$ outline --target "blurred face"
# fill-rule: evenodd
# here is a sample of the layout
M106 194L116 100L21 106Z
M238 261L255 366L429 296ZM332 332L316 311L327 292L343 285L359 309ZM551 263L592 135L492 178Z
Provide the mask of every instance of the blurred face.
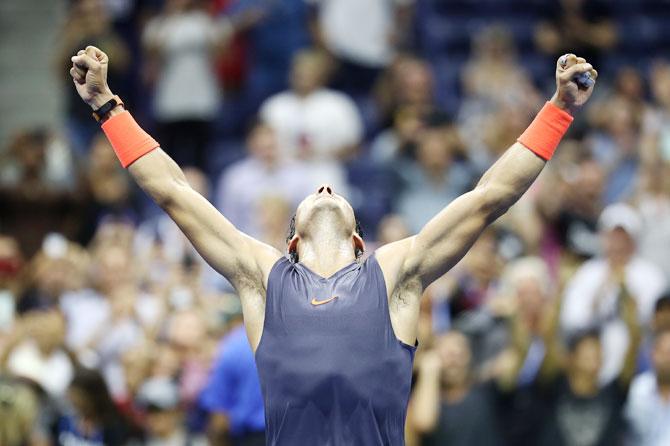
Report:
M639 71L631 67L623 67L617 75L616 86L620 93L632 99L638 99L643 97L644 93L644 81Z
M131 276L130 265L131 267L130 257L127 251L117 246L108 246L101 251L98 263L97 274L96 278L99 286L103 291L109 291L115 289L119 284L128 283Z
M118 161L107 139L102 135L100 135L94 139L91 146L89 158L90 167L98 172L105 171L116 171L119 167Z
M665 305L655 311L653 316L652 325L653 330L656 331L666 330L670 329L670 305Z
M544 291L542 285L535 278L527 277L519 280L516 286L517 293L517 297L519 301L519 308L526 313L531 313L536 314L540 312L543 306L545 299Z
M420 138L417 154L418 161L424 169L433 172L445 172L451 162L451 150L447 141L447 134L446 129L440 128L436 129L429 129L425 130Z
M625 265L635 252L635 242L631 236L622 228L614 228L614 229L607 231L603 234L603 246L606 257L613 265Z
M307 94L321 87L325 83L327 68L327 59L311 53L302 53L295 57L290 74L290 82L292 87L297 93L302 95Z
M354 234L356 223L353 209L346 199L336 193L330 185L325 184L318 187L316 191L304 199L297 208L295 220L296 231L296 235L303 239L308 238L319 230L328 227L332 230L332 237L337 238L350 238Z
M393 214L383 218L379 225L379 232L378 236L379 244L382 245L394 242L408 237L410 234L409 230L403 218L398 215Z
M135 392L147 377L150 370L150 360L152 353L149 349L151 347L147 344L136 347L123 353L121 360L125 381L129 394L134 394Z
M663 384L670 385L670 331L665 331L659 334L654 344L654 349L652 354L652 358L658 381Z
M65 334L65 327L63 317L56 311L51 311L47 312L35 312L29 315L28 325L30 332L38 347L44 354L49 354L57 348L62 345Z
M278 160L278 150L276 134L268 125L259 125L252 130L248 137L247 145L250 152L253 156L266 164L272 165Z
M572 371L597 379L598 374L601 366L602 360L601 344L598 338L592 337L588 337L581 340L570 355L570 366Z
M572 196L577 202L588 203L592 205L600 203L605 179L605 175L603 170L595 161L588 161L579 165L578 175L577 179L572 185Z
M167 438L180 427L181 415L178 410L166 410L164 411L149 411L146 416L146 426L150 435L161 438Z
M67 396L75 411L80 416L86 418L91 418L95 416L95 410L92 403L84 392L80 389L76 387L70 387L67 392Z
M467 382L470 369L471 356L471 352L468 340L463 334L456 332L451 332L441 336L436 342L436 350L442 362L442 379L445 386L450 387L462 385Z
M652 72L651 80L651 84L654 97L658 102L666 107L670 107L670 65L662 64L655 67Z
M433 81L431 72L427 64L417 60L408 60L403 62L397 67L396 78L397 85L396 90L401 97L401 103L411 105L411 104L420 105L432 102Z

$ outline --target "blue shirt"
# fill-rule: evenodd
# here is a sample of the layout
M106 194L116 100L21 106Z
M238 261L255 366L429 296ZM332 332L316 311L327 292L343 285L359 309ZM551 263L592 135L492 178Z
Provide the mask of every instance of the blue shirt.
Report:
M403 343L395 335L391 324L385 280L374 255L362 262L354 262L327 278L319 276L304 265L282 258L272 268L268 281L263 332L256 357L265 403L267 427L266 436L268 446L404 446L404 427L410 388L415 347Z
M210 412L224 413L229 417L232 435L237 436L249 432L259 432L265 429L263 402L254 356L246 336L244 326L241 325L230 332L221 342L211 375L201 395L201 405Z

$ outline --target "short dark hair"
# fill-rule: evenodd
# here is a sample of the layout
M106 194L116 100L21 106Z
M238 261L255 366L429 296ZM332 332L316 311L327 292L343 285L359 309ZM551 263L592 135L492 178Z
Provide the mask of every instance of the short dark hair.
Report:
M566 341L566 345L569 353L574 353L579 345L584 341L591 339L593 339L600 342L600 331L599 327L591 327L578 331L569 336Z
M654 311L654 313L670 308L670 290L668 290L655 302Z
M287 233L286 242L288 246L291 240L294 236L296 232L296 214L294 214L290 220L289 227ZM355 221L355 233L362 238L365 237L359 220L357 218ZM298 254L297 252L289 252L289 258L291 262L296 263L299 261ZM364 252L361 248L356 248L355 253L356 259L360 258Z

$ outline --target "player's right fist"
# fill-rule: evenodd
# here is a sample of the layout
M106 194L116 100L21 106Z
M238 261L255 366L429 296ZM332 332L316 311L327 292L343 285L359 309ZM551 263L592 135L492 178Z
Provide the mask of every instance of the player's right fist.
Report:
M114 96L107 84L108 56L99 49L93 46L87 46L85 50L81 50L74 56L71 59L73 65L70 72L77 91L80 96L92 109L97 110Z

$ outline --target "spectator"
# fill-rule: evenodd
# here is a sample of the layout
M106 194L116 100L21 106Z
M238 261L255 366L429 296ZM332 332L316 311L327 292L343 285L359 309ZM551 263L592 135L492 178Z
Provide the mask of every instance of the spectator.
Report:
M667 163L670 157L670 64L666 61L659 61L652 67L650 79L652 96L654 101L653 107L650 107L645 114L643 120L643 134L641 142L641 155L645 165L650 165L659 164L663 162Z
M567 52L578 54L590 61L596 66L600 66L600 55L613 47L617 42L618 38L615 25L611 18L611 12L607 2L600 1L574 0L553 0L550 4L543 7L543 19L538 25L535 31L535 43L538 49L554 59Z
M196 404L200 394L207 381L214 348L207 335L207 327L203 322L203 318L199 311L195 308L188 309L184 308L171 315L166 322L165 330L170 346L176 354L179 367L177 382L180 402L185 409L190 409Z
M576 152L576 160L567 162L555 173L556 177L541 190L536 202L537 211L546 225L542 241L545 252L560 251L562 265L558 265L570 270L569 274L585 260L597 255L600 249L600 241L598 233L598 218L602 210L602 196L605 180L605 173L602 167L594 160L584 155L585 149L583 145L575 140L565 144L564 148Z
M546 314L550 314L555 303L555 288L546 263L538 257L524 257L509 263L502 272L497 294L487 302L487 311L500 320L494 320L492 326L485 328L485 340L480 349L485 357L491 357L509 347L518 347L524 352L523 365L519 374L519 385L528 385L536 380L546 349L544 342L544 332L547 322Z
M377 233L377 240L379 247L411 236L411 234L404 219L400 216L396 214L388 214L380 221ZM371 248L370 251L374 251Z
M370 0L363 2L352 0L307 0L316 7L316 16L312 24L315 40L336 57L339 66L334 86L356 96L367 93L382 70L392 62L397 47L407 43L413 0Z
M635 206L640 214L642 221L642 229L640 234L639 247L640 255L662 268L666 276L670 281L670 251L665 247L670 246L670 160L663 163L651 163L643 166L639 174L639 189L635 198Z
M179 392L176 385L167 378L155 378L145 382L140 389L137 398L137 404L145 411L145 426L146 436L144 444L148 446L204 446L208 444L202 439L188 433L184 426L183 412L180 408Z
M18 134L11 142L8 149L8 165L0 184L0 205L4 230L8 234L14 236L19 242L23 255L30 257L37 252L45 236L50 232L60 232L71 238L77 231L78 226L76 208L80 203L80 197L75 173L67 168L59 172L53 172L59 169L50 166L58 155L53 153L64 149L58 147L57 140L45 129L35 129Z
M48 234L42 245L42 249L32 258L29 275L29 285L17 302L17 312L24 313L34 310L58 308L60 296L65 292L77 288L77 283L83 279L83 273L80 262L85 261L86 255L82 248L68 242L61 234Z
M0 338L10 330L14 321L18 298L22 293L25 285L23 280L24 260L21 254L19 245L14 238L0 234Z
M626 419L630 426L631 433L630 443L639 446L658 446L670 443L670 331L666 328L655 335L652 358L654 369L637 376L632 383L625 410Z
M35 383L51 397L63 397L75 371L70 353L64 348L65 322L61 314L54 310L29 313L16 323L11 336L4 347L1 363L3 367L16 376L24 377Z
M603 128L593 132L589 139L589 146L594 158L606 170L607 180L604 191L604 203L609 204L619 201L626 201L632 197L636 179L638 175L638 150L641 114L637 113L632 102L621 99L609 99L606 107L601 113Z
M321 181L331 183L335 190L345 195L346 179L339 163L350 158L355 154L362 136L362 125L360 116L354 103L349 97L341 93L325 88L329 75L331 62L326 54L315 50L303 50L295 56L291 67L290 82L291 89L268 98L261 106L260 117L276 131L281 157L288 159L299 159L307 162Z
M564 302L561 318L561 325L567 333L574 333L589 327L600 326L602 331L603 365L600 378L603 384L611 382L621 371L629 337L617 310L623 291L628 290L637 304L639 321L643 326L649 323L655 302L666 287L666 281L661 270L655 265L639 257L636 246L641 228L639 216L632 208L623 204L616 204L605 209L600 217L599 224L603 242L603 255L584 263L566 286Z
M280 194L293 208L311 191L316 183L316 176L303 162L287 160L280 155L276 133L269 125L259 121L253 124L247 136L247 147L249 154L247 158L232 165L222 174L217 187L217 195L215 201L218 207L237 228L250 235L256 237L261 235L261 229L255 215L264 196Z
M370 154L374 161L381 164L392 162L414 150L418 142L421 131L426 124L426 118L418 108L413 106L404 106L397 109L394 114L391 127L384 130L377 135L371 143Z
M38 399L32 390L27 386L15 380L2 376L0 380L0 417L0 444L7 446L48 446L49 442L44 431L44 426L40 426Z
M510 31L501 25L492 25L475 34L471 59L466 63L462 73L462 84L468 98L487 102L491 105L513 104L524 109L534 109L539 102L538 93L527 74L516 60L516 49Z
M401 55L392 63L380 77L374 91L374 95L377 103L379 124L383 127L390 127L401 110L406 110L419 116L421 120L435 112L441 111L435 102L435 81L433 71L428 61L409 55Z
M256 210L256 216L261 232L259 239L281 251L286 250L286 222L291 220L292 215L294 208L282 197L274 195L266 195L260 199L258 208Z
M66 75L65 83L70 86L71 82L69 71L72 63L71 58L80 49L90 45L95 46L106 52L114 63L109 65L108 78L125 100L130 100L129 76L131 63L129 49L123 39L114 31L107 4L104 0L75 0L70 3L70 9L60 37L57 41L59 44L56 61L59 75ZM89 107L82 103L73 88L68 88L66 93L67 123L68 137L76 153L82 155L86 153L95 134L99 132L99 125L91 116L91 111Z
M198 0L167 0L163 12L148 23L144 29L143 42L146 50L152 61L157 76L154 111L159 127L161 146L181 165L192 166L204 169L207 164L207 151L211 135L211 127L220 107L219 91L213 65L213 55L224 45L230 33L230 24L224 20L215 20L208 15Z
M216 445L249 446L265 444L264 430L265 426L263 399L253 353L247 339L241 315L239 313L230 320L230 332L221 340L208 383L201 395L201 404L210 414L209 430L212 443Z
M634 374L641 335L636 299L629 294L624 283L625 279L621 274L615 278L622 290L618 312L630 341L624 351L623 363L616 377L603 387L599 383L599 377L603 363L603 353L598 330L587 330L574 333L569 341L567 358L565 368L561 368L560 341L558 334L559 311L554 311L548 328L545 334L546 353L537 382L539 393L547 410L544 415L541 430L540 445L578 445L590 446L623 444L624 425L622 412L629 386Z
M475 340L475 347L473 351L473 364L478 368L484 359L491 359L480 356L483 352L477 342L478 338L485 333L488 327L489 318L484 311L490 299L495 295L503 265L503 261L498 252L498 243L496 231L491 229L483 233L464 258L450 273L444 276L444 280L436 286L429 288L433 305L433 314L434 322L440 321L435 327L438 332L450 326L467 333L469 337Z
M452 200L463 193L470 187L473 180L472 174L466 163L456 160L462 145L451 122L439 121L421 132L416 149L416 161L401 159L396 165L396 169L401 180L401 189L395 205L397 211L407 222L412 232L417 233L428 220L438 213Z
M117 410L110 396L102 376L96 370L80 368L76 372L68 390L68 397L69 409L60 419L55 429L55 444L59 446L67 446L83 444L94 446L122 446L127 444L134 434L133 429L124 417Z
M245 54L248 64L241 102L232 110L227 118L245 124L248 119L257 113L259 105L268 97L285 89L292 58L296 53L310 44L308 28L308 6L305 0L286 0L278 1L256 0L232 0L224 12L234 25L236 30L246 37L247 46Z
M120 165L107 139L101 132L93 136L87 164L83 176L83 185L86 200L81 203L78 210L82 220L77 238L79 242L85 245L89 243L95 234L98 224L107 217L133 217L133 209L132 196L133 192L129 176Z
M419 366L419 376L410 404L409 425L421 435L420 446L439 445L498 445L501 438L495 410L495 395L491 387L486 385L478 385L471 379L471 352L467 338L459 332L450 332L441 336L436 342L436 351L425 353Z
M670 329L670 292L667 291L655 302L653 315L650 324L647 328L641 347L640 356L638 360L638 372L646 372L653 368L653 351L657 334Z

